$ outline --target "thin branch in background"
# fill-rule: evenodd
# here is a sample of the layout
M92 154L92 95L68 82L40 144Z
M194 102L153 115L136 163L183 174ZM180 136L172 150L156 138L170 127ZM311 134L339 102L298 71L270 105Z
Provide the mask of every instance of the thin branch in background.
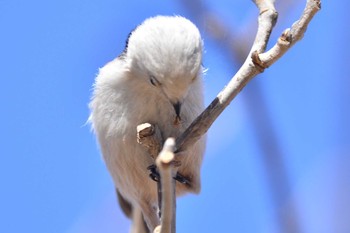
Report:
M221 17L218 17L217 13L212 10L205 4L203 0L194 0L190 1L184 0L179 0L183 6L194 18L197 22L197 25L202 28L204 32L217 42L223 48L223 52L229 56L231 61L232 58L242 65L250 48L256 31L257 24L255 16L256 12L248 13L246 14L251 14L254 19L249 21L242 25L236 26L232 24L235 22L230 22L229 27ZM285 0L277 3L279 15L279 22L283 21L291 11L301 0Z

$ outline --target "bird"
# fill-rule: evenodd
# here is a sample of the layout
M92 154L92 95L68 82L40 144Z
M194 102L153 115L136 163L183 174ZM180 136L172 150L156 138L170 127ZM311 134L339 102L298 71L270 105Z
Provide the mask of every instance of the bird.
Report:
M158 126L163 138L173 137L177 138L204 109L203 80L204 69L202 65L203 53L203 41L197 27L189 20L181 16L164 16L160 15L147 19L133 30L128 36L125 47L121 54L101 68L95 79L92 96L89 104L90 112L89 121L97 139L106 166L113 180L121 207L127 216L131 217L134 226L137 218L141 218L150 233L160 224L157 201L157 184L150 177L147 168L155 162L144 148L136 142L136 126L146 122ZM188 193L199 193L201 188L200 171L206 144L206 137L204 136L185 151L181 152L181 165L178 169L179 174L190 181L190 186L177 181L176 188L176 195L178 196ZM137 225L131 228L136 229ZM137 217L138 212L141 216Z

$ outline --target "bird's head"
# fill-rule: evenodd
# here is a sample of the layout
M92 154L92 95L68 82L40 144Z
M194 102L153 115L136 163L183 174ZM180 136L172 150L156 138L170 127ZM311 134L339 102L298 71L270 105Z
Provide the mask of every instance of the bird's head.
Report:
M182 17L176 16L171 17L167 16L158 16L146 20L131 33L127 42L127 46L124 54L129 65L130 72L135 73L138 78L151 88L153 88L167 98L174 107L175 113L179 116L181 108L181 103L186 96L191 85L200 76L202 59L202 40L199 31L195 25L188 20Z

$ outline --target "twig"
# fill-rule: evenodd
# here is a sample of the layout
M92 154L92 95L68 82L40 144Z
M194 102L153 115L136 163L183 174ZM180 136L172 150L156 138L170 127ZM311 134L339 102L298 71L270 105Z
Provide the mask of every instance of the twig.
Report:
M175 138L168 138L164 144L163 148L156 160L156 164L159 169L161 179L162 199L161 211L162 215L161 220L161 225L157 227L154 231L154 233L175 233L176 225L176 203L175 190L176 186L175 183L175 179L173 179L175 170L173 168L173 162L175 155L174 156Z
M290 48L298 41L302 39L309 23L314 15L320 10L321 6L321 2L318 0L308 0L308 1L301 18L293 24L291 28L286 29L282 34L275 45L268 51L264 53L260 54L255 53L253 56L257 63L265 68L269 67L271 65L275 62L287 52L289 48Z
M247 58L242 66L228 84L218 95L212 102L192 123L181 136L176 139L176 152L186 150L189 146L194 144L202 135L206 133L209 128L216 119L221 113L253 77L262 72L266 67L264 63L258 62L257 58L263 61L259 56L264 52L270 35L277 18L277 14L272 0L256 0L255 2L260 12L258 29L254 43L250 52ZM289 38L301 38L306 31L306 27L320 7L320 0L308 0L304 11L298 23L293 24L292 28L289 32ZM282 56L277 53L276 55L269 60L271 64L276 61ZM296 43L296 39L294 43L290 43L285 50L279 50L284 53Z
M157 157L161 149L161 146L163 142L163 137L162 139L161 133L157 125L152 125L148 123L144 123L137 126L137 142L145 147L150 156L155 160Z

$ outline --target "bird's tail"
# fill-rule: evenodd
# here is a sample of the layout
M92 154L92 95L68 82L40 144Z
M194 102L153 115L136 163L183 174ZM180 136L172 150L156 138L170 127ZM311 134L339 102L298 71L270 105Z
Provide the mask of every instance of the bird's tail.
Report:
M119 204L122 210L126 216L132 220L132 225L130 233L149 233L148 228L144 220L142 212L140 208L134 208L131 203L126 200L119 192L116 188L116 190L117 196Z

